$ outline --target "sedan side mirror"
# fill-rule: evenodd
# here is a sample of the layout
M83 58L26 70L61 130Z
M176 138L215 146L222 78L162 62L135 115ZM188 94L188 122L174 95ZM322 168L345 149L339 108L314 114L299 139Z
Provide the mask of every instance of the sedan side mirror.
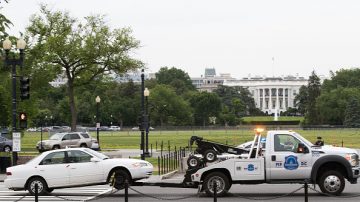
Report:
M309 153L309 151L307 147L302 143L298 143L297 153Z
M100 159L95 157L93 157L89 160L92 162L96 162L94 163L99 162L100 162Z

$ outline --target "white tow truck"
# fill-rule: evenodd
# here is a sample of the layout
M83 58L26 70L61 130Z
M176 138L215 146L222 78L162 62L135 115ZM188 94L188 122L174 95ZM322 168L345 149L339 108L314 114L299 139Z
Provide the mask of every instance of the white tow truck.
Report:
M207 158L219 153L214 146L214 151L208 148L206 154L203 159L203 163L196 163L197 167L190 168L185 176L184 184L195 185L200 185L207 195L213 195L213 185L216 184L217 196L225 195L233 184L252 184L269 183L274 184L297 183L304 183L306 179L308 184L317 184L323 193L334 195L340 195L344 190L346 178L352 184L356 184L359 176L360 169L359 164L359 156L356 150L342 147L322 146L316 146L304 138L299 134L293 131L278 130L274 131L268 131L266 138L261 137L261 130L257 130L254 139L251 149L248 153L232 154L230 158L226 159L217 158L216 160L206 161Z

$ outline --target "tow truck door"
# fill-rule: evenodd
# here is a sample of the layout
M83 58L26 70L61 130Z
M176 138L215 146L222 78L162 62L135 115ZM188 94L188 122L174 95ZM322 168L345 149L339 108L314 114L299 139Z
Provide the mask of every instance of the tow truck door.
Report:
M310 177L312 165L312 153L297 153L298 144L302 143L299 139L294 136L290 134L274 134L272 137L272 144L271 148L266 148L270 150L266 158L267 160L267 173L270 181L282 180L301 179L307 179Z

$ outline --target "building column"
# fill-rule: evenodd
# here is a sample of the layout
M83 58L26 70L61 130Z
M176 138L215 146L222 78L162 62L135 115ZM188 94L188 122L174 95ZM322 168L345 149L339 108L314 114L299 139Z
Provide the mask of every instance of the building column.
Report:
M261 96L260 91L260 90L258 87L256 91L257 91L258 98L257 96L257 101L258 105L257 108L261 109L261 105L259 104L261 104L260 99L260 94Z
M265 103L266 105L265 98L265 88L263 88L263 107L262 105L263 112L265 109Z
M276 88L276 103L275 108L278 109L279 109L279 98L278 94L279 92L279 88Z
M287 110L285 102L285 88L283 88L283 103L282 101L283 105L282 105L284 110Z
M272 88L269 88L269 109L272 110L272 96L271 98L272 94L271 96L272 92Z
M288 107L292 107L291 100L291 95L292 91L290 87L288 90Z

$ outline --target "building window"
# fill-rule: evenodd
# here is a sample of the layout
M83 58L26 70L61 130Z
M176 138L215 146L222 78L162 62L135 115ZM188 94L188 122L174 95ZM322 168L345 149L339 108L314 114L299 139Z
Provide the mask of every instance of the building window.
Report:
M297 95L297 91L295 90L293 90L293 95Z
M281 88L278 89L278 94L279 96L283 96L283 89Z
M260 89L260 96L263 96L263 89Z
M265 96L269 96L269 89L265 89Z
M276 96L276 89L274 88L271 89L271 94L272 96Z
M285 96L288 96L288 89L285 89Z

